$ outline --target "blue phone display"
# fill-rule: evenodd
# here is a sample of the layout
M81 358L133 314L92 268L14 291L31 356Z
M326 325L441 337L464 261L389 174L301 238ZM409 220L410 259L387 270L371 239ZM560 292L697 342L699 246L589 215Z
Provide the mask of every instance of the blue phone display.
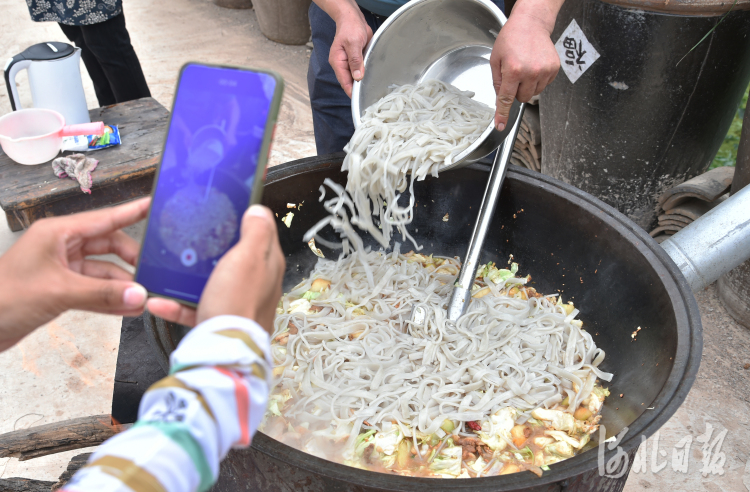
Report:
M241 218L249 203L276 83L274 77L267 74L228 68L188 65L183 70L175 98L172 116L153 197L136 280L152 293L197 303L210 274L221 256L238 241Z

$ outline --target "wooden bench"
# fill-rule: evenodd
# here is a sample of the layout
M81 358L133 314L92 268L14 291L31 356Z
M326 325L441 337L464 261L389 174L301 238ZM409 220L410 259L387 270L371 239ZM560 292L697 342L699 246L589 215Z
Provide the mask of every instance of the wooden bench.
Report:
M91 196L82 192L78 183L70 179L60 179L55 176L50 163L28 166L15 163L0 150L0 207L5 211L8 224L12 232L27 228L39 218L64 215L107 206L150 194L153 183L155 170L161 154L169 116L169 112L153 98L144 98L107 107L90 110L91 121L103 121L107 124L119 126L122 144L105 149L90 152L86 155L99 160L99 165L93 173L93 183Z

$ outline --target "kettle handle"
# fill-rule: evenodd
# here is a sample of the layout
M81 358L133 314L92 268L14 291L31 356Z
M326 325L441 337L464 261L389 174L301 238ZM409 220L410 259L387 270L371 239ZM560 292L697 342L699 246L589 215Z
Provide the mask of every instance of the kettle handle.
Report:
M4 71L5 81L11 104L12 110L16 111L22 108L17 88L15 83L15 79L18 72L29 67L32 61L21 57L20 55L17 55L7 61Z
M96 122L64 126L62 130L61 136L66 137L66 136L91 135L95 135L99 136L104 134L105 130L105 126L102 121Z

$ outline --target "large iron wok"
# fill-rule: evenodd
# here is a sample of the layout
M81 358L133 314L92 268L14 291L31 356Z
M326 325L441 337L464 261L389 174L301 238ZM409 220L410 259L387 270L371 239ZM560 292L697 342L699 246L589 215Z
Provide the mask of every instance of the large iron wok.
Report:
M687 280L664 250L641 229L610 206L573 187L540 174L510 166L492 226L485 243L481 261L506 263L511 253L522 274L532 274L532 284L540 293L560 293L566 301L572 300L581 311L579 317L596 342L607 354L601 369L614 373L610 398L605 402L602 421L610 437L629 427L620 445L623 451L634 451L643 437L653 434L674 414L690 390L699 367L702 349L702 329L698 309ZM215 490L323 490L352 491L444 489L481 491L532 490L620 490L622 481L609 483L598 474L598 454L596 448L553 466L541 479L527 472L504 476L456 480L404 477L360 470L314 457L257 433L249 450L232 452L222 465L222 474ZM298 160L272 168L268 173L263 202L281 217L288 212L287 203L305 203L296 213L289 229L279 221L279 235L288 265L283 285L286 291L308 274L318 259L301 239L304 233L326 214L318 200L325 177L344 184L347 176L340 171L343 154ZM463 256L489 172L489 166L477 164L414 184L418 209L410 230L427 253ZM147 316L147 328L164 363L186 329ZM328 258L336 258L339 253L321 247ZM604 460L609 460L616 451L607 449ZM641 326L635 340L630 335Z

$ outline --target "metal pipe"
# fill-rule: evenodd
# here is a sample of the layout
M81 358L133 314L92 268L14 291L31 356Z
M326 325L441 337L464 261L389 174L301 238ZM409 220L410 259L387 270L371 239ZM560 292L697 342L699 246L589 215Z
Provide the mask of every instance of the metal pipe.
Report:
M448 319L455 321L466 311L471 299L471 289L473 285L483 244L493 218L500 193L525 108L525 104L520 104L518 115L510 132L506 137L501 148L497 151L478 216L472 234L468 249L449 301L447 313Z
M662 243L663 247L684 275L693 291L697 292L707 287L721 276L750 258L750 186L747 186L685 228Z

